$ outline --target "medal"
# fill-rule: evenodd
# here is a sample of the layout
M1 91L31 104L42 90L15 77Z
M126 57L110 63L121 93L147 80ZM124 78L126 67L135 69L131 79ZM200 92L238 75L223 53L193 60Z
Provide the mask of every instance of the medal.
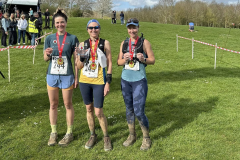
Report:
M94 70L95 70L97 66L96 63L92 63L90 66L91 69Z
M61 58L57 59L57 61L58 65L62 65L63 64L63 60L64 59Z
M58 65L63 65L63 63L62 54L65 42L67 36L67 32L65 32L61 47L60 46L59 36L57 32L56 34L58 47L59 53L59 59L57 59L57 60Z
M98 38L95 43L94 50L92 48L92 43L91 39L89 39L90 43L91 50L92 64L90 66L91 69L94 70L96 69L97 65L95 62L97 48L98 46Z
M131 61L129 61L129 67L133 68L134 67L134 63L131 59Z

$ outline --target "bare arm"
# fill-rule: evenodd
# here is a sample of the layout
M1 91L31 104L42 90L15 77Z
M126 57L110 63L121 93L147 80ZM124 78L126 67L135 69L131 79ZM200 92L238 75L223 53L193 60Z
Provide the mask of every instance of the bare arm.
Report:
M149 41L145 39L143 45L143 49L146 54L147 54L148 58L146 58L146 62L145 63L149 65L153 65L155 63L155 59L154 54L152 50L151 45Z
M111 49L109 41L105 40L105 45L104 45L106 53L107 61L107 74L112 74L112 62Z
M130 53L127 53L123 54L122 49L122 48L124 41L123 41L120 46L120 50L117 62L118 65L121 66L125 65L125 64L130 58Z
M80 61L80 56L76 56L76 59L77 69L82 69L84 65L84 64L85 63ZM78 47L81 46L85 45L83 44L85 43L81 42Z

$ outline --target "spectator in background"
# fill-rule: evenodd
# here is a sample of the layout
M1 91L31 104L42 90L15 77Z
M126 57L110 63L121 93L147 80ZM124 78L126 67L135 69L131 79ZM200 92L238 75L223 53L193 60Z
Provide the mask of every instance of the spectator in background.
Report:
M192 32L194 31L194 24L195 23L191 22L189 24L189 31Z
M45 28L50 27L50 19L49 18L50 14L47 8L46 11L44 15L45 15Z
M0 12L0 20L1 20L3 15L1 9Z
M52 28L53 30L54 23L54 19L52 17ZM53 14L53 17L56 13L55 11Z
M38 17L39 24L38 33L38 37L41 37L42 29L42 23L43 25L42 18L40 17ZM40 42L38 43L41 43L41 39L37 40ZM38 15L39 15L39 14L38 13Z
M30 18L34 17L33 16L33 11L31 7L29 13Z
M120 15L121 25L125 24L124 23L124 14L122 10Z
M14 13L18 12L17 11L17 6L15 5L13 9L14 9Z
M38 14L39 13L35 12L33 14L33 18L32 16L29 20L29 33L31 33L31 39L32 37L31 42L32 47L34 44L35 46L35 39L37 38L38 34L39 22L38 18Z
M16 31L17 21L15 18L15 14L13 13L11 13L10 17L9 32L9 46L15 45L17 42L17 35Z
M114 24L114 18L115 20L114 14L115 12L113 10L111 16L112 20L112 24Z
M17 21L19 20L21 16L19 10L17 10L15 14L15 17Z
M8 31L10 22L9 21L9 15L6 11L6 14L5 12L1 21L2 23L2 31L1 44L2 46L7 47L6 38L7 40Z
M23 43L25 46L25 37L26 29L28 25L27 20L25 18L25 14L22 14L20 20L19 20L17 25L18 27L18 45L20 45L21 37L22 35L23 39Z
M42 13L40 8L38 11L39 18L43 19L42 18Z
M116 11L114 11L114 24L116 24Z

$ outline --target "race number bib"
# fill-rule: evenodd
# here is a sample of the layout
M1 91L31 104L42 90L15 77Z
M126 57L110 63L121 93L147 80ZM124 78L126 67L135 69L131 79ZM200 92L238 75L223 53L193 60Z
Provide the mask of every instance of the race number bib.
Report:
M85 62L83 69L83 75L84 75L90 78L97 78L98 76L98 72L99 64L98 60L95 60L95 64L93 64L97 66L96 67L94 70L92 66L91 68L92 62L93 61L89 61L89 62L87 65Z
M139 63L137 60L135 64L134 63L130 61L131 62L126 63L125 65L125 69L128 70L132 70L136 71L139 70ZM132 63L133 63L133 64L132 65Z
M66 56L62 56L63 62L62 66L61 64L60 66L57 61L59 57L60 56L52 56L52 62L50 74L66 75L67 74L68 64L67 58Z

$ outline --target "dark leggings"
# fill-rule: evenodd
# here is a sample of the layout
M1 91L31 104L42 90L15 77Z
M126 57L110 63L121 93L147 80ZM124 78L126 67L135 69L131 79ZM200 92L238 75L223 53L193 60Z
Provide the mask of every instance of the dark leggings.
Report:
M145 104L148 90L147 81L145 78L144 79L134 82L129 82L122 79L121 81L121 85L122 93L126 107L126 115L128 123L131 124L135 121L135 116L136 116L140 124L141 125L142 125L148 129L149 128L149 124L148 119L145 114Z

